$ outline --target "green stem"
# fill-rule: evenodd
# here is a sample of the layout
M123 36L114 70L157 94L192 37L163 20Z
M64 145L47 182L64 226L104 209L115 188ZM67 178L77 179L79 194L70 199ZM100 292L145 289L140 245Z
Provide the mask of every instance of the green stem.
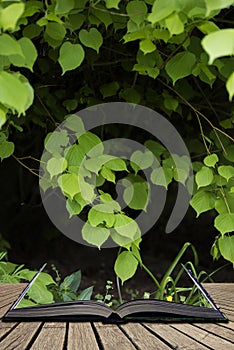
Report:
M120 303L122 304L123 303L122 292L121 294L120 280L118 276L117 275L116 273L116 282L118 294ZM121 252L122 248L121 246L118 251L117 258Z
M160 289L160 285L158 281L150 270L141 262L141 264L140 264L143 269L144 269L154 282L159 289Z
M120 303L121 303L122 305L123 301L121 290L119 277L116 275L116 282L118 294Z

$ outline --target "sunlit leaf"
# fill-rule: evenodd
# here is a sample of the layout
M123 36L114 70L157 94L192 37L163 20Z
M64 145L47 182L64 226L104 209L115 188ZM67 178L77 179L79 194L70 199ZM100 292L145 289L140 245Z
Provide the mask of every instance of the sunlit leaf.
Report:
M201 42L202 46L209 56L209 64L212 64L215 59L221 57L234 55L234 29L223 29L218 31L209 34L203 38ZM216 44L219 43L219 45Z
M213 153L215 154L211 154L205 157L204 160L204 164L209 167L215 167L215 165L218 161L219 159L217 155L218 154Z
M93 245L98 247L100 250L101 245L107 240L110 234L110 230L106 228L102 227L94 227L92 226L88 223L87 223L83 226L82 231L82 236L84 240Z
M196 182L198 186L198 188L201 187L207 186L211 184L213 180L213 176L214 177L212 169L204 166L196 173L195 178Z
M233 232L234 230L234 213L222 213L224 214L220 214L215 218L214 225L215 227L222 235L226 233Z
M220 237L218 241L218 247L219 245L220 252L224 258L232 263L234 267L234 236L222 236L224 237Z
M134 275L136 271L138 266L138 262L134 255L129 251L125 251L118 255L118 256L115 262L114 269L117 276L121 279L122 283L123 284L126 280L130 279Z
M183 78L191 74L195 65L196 61L196 57L193 53L187 51L178 53L170 59L167 63L165 68L167 73L171 78L173 82L174 85L177 80L178 80Z
M215 195L211 192L206 191L202 190L199 190L198 192L194 194L194 195L190 201L190 204L196 212L197 213L197 217L202 213L207 211L213 209L215 205Z

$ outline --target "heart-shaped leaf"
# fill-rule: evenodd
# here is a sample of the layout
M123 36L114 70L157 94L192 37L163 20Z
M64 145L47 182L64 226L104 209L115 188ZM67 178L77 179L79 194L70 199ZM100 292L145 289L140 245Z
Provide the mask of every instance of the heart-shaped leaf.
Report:
M61 73L63 74L67 71L72 70L80 66L80 65L84 59L85 55L84 51L81 45L79 44L73 44L69 42L64 42L66 43L63 43L60 49L58 61L61 67L63 72Z
M79 33L79 38L82 44L87 47L91 48L97 51L98 54L99 52L99 50L103 42L103 39L101 33L95 28L91 28L89 31L84 29L82 29Z

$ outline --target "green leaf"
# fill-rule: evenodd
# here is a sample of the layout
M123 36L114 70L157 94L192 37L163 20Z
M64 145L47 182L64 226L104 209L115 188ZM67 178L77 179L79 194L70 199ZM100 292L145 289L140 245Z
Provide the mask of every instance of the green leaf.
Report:
M198 186L198 188L207 186L211 184L213 180L213 171L209 168L204 166L196 173L195 178L196 182Z
M85 289L78 295L77 300L90 300L93 292L93 286L89 287Z
M205 157L204 160L204 164L209 167L215 167L215 165L219 160L218 156L216 155L218 154L213 153L215 154L211 154Z
M144 144L144 146L148 148L155 156L158 160L159 159L161 155L165 152L165 147L163 146L158 142L151 140L147 140Z
M75 1L73 0L65 0L67 1L61 0L56 0L55 10L55 14L58 15L68 14L75 6Z
M117 81L113 81L113 82L107 84L101 85L100 90L101 94L102 92L103 98L105 98L116 95L116 94L120 87L118 82Z
M6 111L4 109L0 108L0 131L2 127L5 123L7 119L6 115Z
M234 93L234 71L229 77L226 83L226 88L229 94L229 101L231 101L233 97Z
M38 304L28 299L24 299L24 298L18 303L20 304L17 304L16 308L22 308L30 306L35 306Z
M109 25L113 23L113 21L110 13L108 12L110 11L105 12L100 10L103 9L105 10L105 7L100 4L98 7L100 9L94 8L93 7L91 12L95 17L89 17L91 23L98 25L101 23L103 23L104 24L106 29L108 29ZM92 22L92 19L94 18L94 21ZM98 24L97 22L97 18L99 22Z
M19 78L20 82L23 84L27 91L27 101L25 107L25 111L33 104L34 96L34 90L32 86L30 84L26 77L17 72L16 74L15 72L15 76ZM18 130L22 131L23 129L20 130L20 126L18 126Z
M80 192L80 187L78 181L78 177L76 174L72 173L70 174L62 174L58 179L58 183L63 193L69 197L71 199L78 193Z
M115 221L115 216L113 213L113 208L107 203L102 204L98 204L92 207L89 212L88 214L88 218L90 225L95 226L93 227L100 225L100 224L104 224L108 227L112 227L114 225Z
M193 198L190 200L190 204L196 212L197 213L197 217L202 213L207 211L213 209L215 205L215 197L213 193L211 192L206 191L202 190L199 190L198 192L194 194Z
M108 9L115 8L115 9L119 9L119 6L118 6L121 0L105 0L106 6Z
M9 30L15 31L14 30L19 19L23 13L24 12L25 4L23 3L19 3L17 4L13 4L9 5L1 10L0 15L0 27L2 27L4 31Z
M10 62L14 65L20 67L24 67L29 68L32 72L33 70L33 66L36 60L37 56L37 51L33 43L30 39L25 37L26 38L22 38L17 42L20 44L24 57L21 56L23 55L11 55L9 58Z
M84 240L91 244L96 246L100 249L102 244L107 240L110 235L110 230L106 228L102 227L94 227L89 224L90 223L85 223L85 224L82 229L82 236Z
M211 248L210 252L211 256L212 254L213 260L217 260L221 257L220 250L219 251L218 243L217 239L216 239Z
M220 10L228 7L234 4L234 1L232 0L205 0L207 11L206 15L209 16L210 13L215 10Z
M0 71L0 102L5 105L12 109L14 111L16 110L19 114L25 112L28 102L28 90L24 83L22 83L18 77L14 74L2 71L1 73Z
M65 156L69 170L70 170L70 167L77 167L77 172L79 168L79 167L82 163L82 162L85 158L85 153L81 147L80 145L74 144L72 146L68 148L68 150L65 154Z
M69 114L69 115L65 117L66 121L64 126L70 130L76 132L76 136L78 137L85 133L85 130L83 122L81 118L75 114ZM71 100L69 101L73 101L75 100Z
M24 37L26 37L30 39L31 39L35 38L39 36L43 29L37 25L32 23L33 24L30 24L26 27L23 29L23 33Z
M123 195L124 200L127 205L132 209L139 210L146 210L148 204L149 198L149 190L147 182L142 183L138 182L134 183L129 182L129 186L125 188Z
M219 214L215 219L214 224L215 228L223 235L226 233L233 232L234 230L234 213L222 213L224 214Z
M110 169L114 171L127 171L127 167L125 161L123 159L115 157L111 157L114 159L109 160L105 163L105 167Z
M118 256L115 262L114 269L117 276L121 279L122 283L122 284L127 280L134 276L138 266L138 262L134 255L129 251L125 251L118 255Z
M142 97L139 93L135 88L129 87L131 88L126 88L120 92L119 96L122 98L126 101L130 103L139 104L142 98Z
M115 217L115 222L114 227L117 232L121 235L125 237L127 237L133 240L137 232L139 232L139 228L136 222L131 218L123 214L116 214Z
M153 32L153 37L158 40L162 40L167 43L168 39L170 38L170 34L168 30L164 29L154 29Z
M103 178L111 182L115 183L115 173L110 169L104 166L103 166L100 173Z
M198 25L198 28L202 33L207 34L208 34L215 31L219 30L219 27L213 22L208 21L204 21L202 24Z
M232 145L225 147L225 152L223 152L224 157L228 160L232 162L234 162L234 146L232 143Z
M81 174L78 174L79 177L79 183L81 195L83 200L88 203L92 203L96 196L94 192L94 189L95 187L89 183L83 180L82 177L79 176Z
M228 181L230 178L234 178L234 167L229 165L225 166L226 165L222 166L219 166L218 169L218 173Z
M14 144L15 143L6 141L0 144L0 157L1 161L5 158L7 158L11 156L14 152Z
M41 283L38 281L36 281L31 287L28 291L28 297L40 304L49 304L53 302L53 294L50 292L48 290L45 285Z
M7 34L1 34L0 39L0 49L1 55L7 56L14 55L21 55L23 58L24 56L20 45L14 38Z
M66 290L68 289L76 293L81 281L81 272L82 271L78 270L65 278L64 280L60 285L60 289Z
M48 160L47 165L47 169L51 176L51 178L56 175L57 175L61 173L66 169L67 165L67 160L65 158L61 157L62 158L52 158Z
M218 198L215 202L215 210L220 214L227 213L229 212L226 203L223 198Z
M164 106L169 110L176 111L177 107L178 109L179 104L178 100L170 96L168 98L167 96L164 100Z
M167 190L168 185L172 180L173 176L173 172L171 168L165 167L159 167L161 168L156 168L152 171L151 175L151 179L152 183L156 185L165 187Z
M184 186L185 184L185 183L188 177L188 172L184 169L178 168L174 168L173 171L173 176L176 181L182 183Z
M193 53L186 51L177 54L170 59L167 63L165 68L167 73L171 78L173 82L174 85L177 80L178 80L183 78L191 74L195 65L196 61L196 57Z
M68 135L66 130L63 130L59 131L54 131L53 133L49 134L47 134L47 136L44 143L45 143L45 147L47 151L48 151L54 155L60 155L62 151L62 147L63 148L68 145L69 140Z
M138 171L139 169L143 170L148 168L152 165L154 160L154 156L152 152L151 151L147 151L144 153L138 150L132 154L130 158L131 166L133 169Z
M131 246L131 244L133 240L130 238L120 235L115 229L111 229L111 237L113 241L117 244L122 247L126 247Z
M80 66L84 59L85 55L84 51L81 45L79 44L73 44L69 42L64 42L60 48L58 61L62 69L62 75L67 71L72 70Z
M79 34L79 38L82 44L87 47L91 48L97 51L98 54L99 52L99 50L103 42L103 39L101 34L96 28L92 28L88 31L84 29L80 30Z
M66 204L66 208L69 213L69 218L71 218L73 216L80 214L84 206L85 206L86 202L84 201L85 204L83 205L82 205L77 201L73 199L74 200L68 199L67 198ZM75 198L77 195L79 194L75 195Z
M97 158L93 158L87 159L84 163L84 165L86 169L97 174L98 174L103 165L107 163L109 160L113 158L112 156L105 154L101 155L96 157Z
M175 11L178 11L178 9L175 3L167 2L164 1L164 5L163 3L158 1L154 1L152 9L152 14L151 12L148 16L149 23L150 22L154 24L158 22L167 17Z
M231 262L233 265L234 267L234 236L223 236L218 239L218 244L221 255L227 260Z
M149 39L145 39L140 41L140 45L139 47L141 51L145 54L150 53L156 50L156 47L153 42Z
M84 153L90 157L97 157L103 153L104 149L103 143L102 142L100 138L94 134L90 132L87 132L83 134L78 138L78 141L83 150Z
M146 16L147 12L147 6L144 1L133 0L133 1L128 2L127 7L126 5L126 10L129 15L131 20L139 26L144 20Z
M64 38L66 34L66 30L63 24L53 22L49 22L46 26L46 30L45 32L48 36L54 40L58 41L62 41Z
M208 53L209 57L209 64L212 64L215 59L220 57L227 56L231 55L230 56L234 55L234 29L221 29L221 30L214 32L211 33L206 36L202 39L201 44L205 51ZM218 41L219 45L216 45Z
M184 25L179 16L177 13L174 13L165 19L166 28L167 27L171 35L176 35L180 34L184 32Z

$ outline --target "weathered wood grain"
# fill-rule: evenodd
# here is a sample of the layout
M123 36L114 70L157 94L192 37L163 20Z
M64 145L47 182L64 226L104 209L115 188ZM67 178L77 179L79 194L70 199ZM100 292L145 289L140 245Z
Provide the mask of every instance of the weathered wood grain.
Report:
M94 325L98 333L102 345L105 350L114 350L118 349L131 350L135 350L136 348L131 342L128 338L121 330L117 325L111 325L99 323L94 323Z
M233 344L230 342L217 336L195 326L196 325L188 324L176 324L172 325L173 328L179 330L190 337L195 341L200 342L200 343L210 347L213 349L217 349L233 350Z
M33 350L52 349L61 350L64 348L66 329L66 323L64 322L57 322L59 323L52 322L48 322L43 325L43 326L38 336L33 344L33 345L29 348Z
M196 326L204 330L209 333L211 333L217 337L220 337L225 339L228 340L234 344L234 337L234 332L230 330L227 328L223 327L219 324L209 324L198 323L193 325ZM233 349L234 347L234 345L233 344Z
M73 350L77 349L82 350L98 350L99 348L98 344L96 340L95 335L90 323L75 323L71 322L73 323L69 323L68 334L68 340L67 349L69 350Z
M203 350L208 349L205 345L199 344L189 337L178 330L173 328L168 324L164 324L146 323L145 326L146 327L150 329L157 335L166 340L174 349L187 350L198 350Z
M41 323L37 322L24 322L26 323L21 323L8 334L8 336L1 341L0 346L1 350L22 350L26 349L37 331Z
M17 323L9 322L3 323L5 322L0 322L0 340L8 333L17 325ZM0 347L1 349L1 345Z
M136 323L129 323L127 324L119 326L127 333L127 334L135 345L139 348L143 350L162 350L166 349L167 350L171 348L151 333L145 328L140 324Z

